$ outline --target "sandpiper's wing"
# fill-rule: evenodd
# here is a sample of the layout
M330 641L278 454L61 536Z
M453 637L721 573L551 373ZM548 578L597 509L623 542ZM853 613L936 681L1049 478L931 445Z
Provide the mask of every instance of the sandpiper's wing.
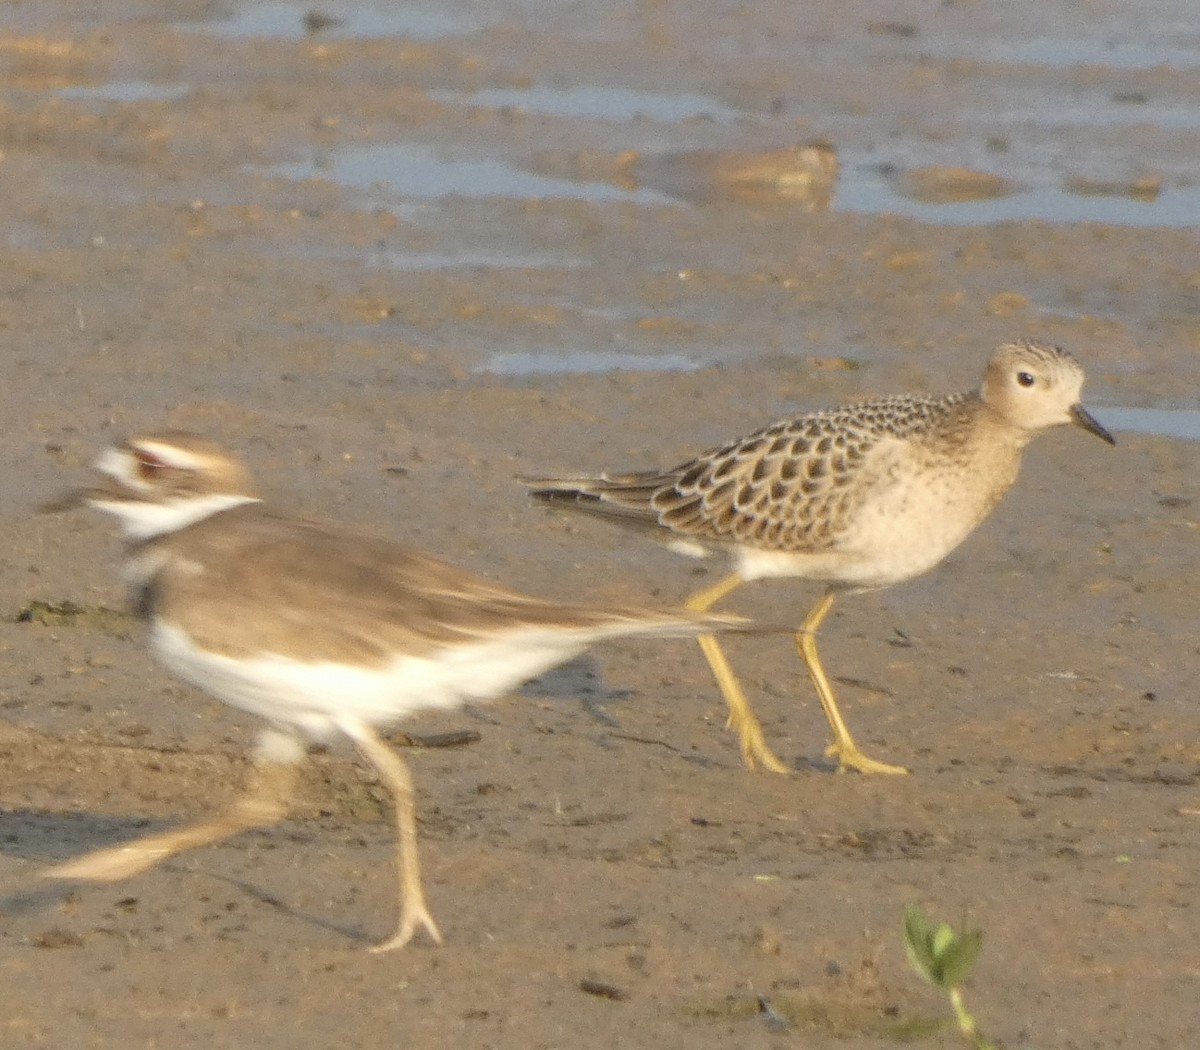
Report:
M892 397L815 413L780 422L665 471L521 479L540 500L631 525L659 529L702 543L735 544L771 550L814 552L835 550L860 508L895 483L897 465L910 438L941 426L967 395L938 398Z

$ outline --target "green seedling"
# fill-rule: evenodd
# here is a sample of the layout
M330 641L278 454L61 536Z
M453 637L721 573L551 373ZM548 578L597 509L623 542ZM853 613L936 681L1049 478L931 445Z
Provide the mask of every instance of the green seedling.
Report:
M932 923L919 905L911 904L906 907L904 917L904 938L907 957L912 967L924 980L948 994L960 1032L979 1050L996 1050L995 1046L980 1032L976 1022L963 1003L961 986L971 972L982 946L982 932L975 928L957 934L948 923Z

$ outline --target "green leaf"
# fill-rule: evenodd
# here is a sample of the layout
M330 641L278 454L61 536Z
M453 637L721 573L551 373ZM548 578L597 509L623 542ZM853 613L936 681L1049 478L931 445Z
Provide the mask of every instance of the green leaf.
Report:
M909 963L917 974L929 983L936 985L936 959L932 949L933 933L932 927L920 906L916 904L908 904L904 914L904 944Z
M932 953L939 962L955 942L955 933L948 923L942 922L937 926L932 939Z
M948 988L956 987L962 984L969 975L979 955L982 945L982 932L976 929L967 931L955 939L953 944L939 958L942 986Z
M948 923L932 924L919 905L911 904L906 907L904 917L904 937L906 954L913 969L927 982L946 991L957 987L967 978L977 959L982 945L982 933L978 930L969 930L959 936Z

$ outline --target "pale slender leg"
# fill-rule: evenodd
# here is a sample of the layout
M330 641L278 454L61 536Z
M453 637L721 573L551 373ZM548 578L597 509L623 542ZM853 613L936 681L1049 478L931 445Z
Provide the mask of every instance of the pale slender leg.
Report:
M766 743L759 720L753 712L736 676L715 636L710 634L698 636L698 641L729 708L727 727L738 732L743 760L748 768L753 770L759 766L776 773L788 774L792 770L774 754ZM743 581L738 573L732 573L713 585L692 595L685 604L690 611L704 612L735 589Z
M338 724L379 774L392 797L397 845L397 864L399 879L400 917L395 935L370 950L380 952L402 947L410 940L418 927L423 927L436 943L442 944L442 937L425 901L419 866L413 780L406 763L369 727L357 722L347 722Z
M835 738L826 750L826 755L838 759L838 772L854 769L863 773L907 774L907 768L889 764L870 758L858 748L838 708L832 688L821 665L816 646L816 632L835 602L835 593L829 590L818 601L809 614L796 637L797 648L806 665Z
M206 820L174 830L146 836L118 846L97 850L45 870L41 873L44 877L103 882L117 881L140 873L181 852L222 840L243 831L276 823L284 818L294 788L298 770L297 763L303 755L303 747L292 737L268 732L263 736L249 781L242 796L222 812Z

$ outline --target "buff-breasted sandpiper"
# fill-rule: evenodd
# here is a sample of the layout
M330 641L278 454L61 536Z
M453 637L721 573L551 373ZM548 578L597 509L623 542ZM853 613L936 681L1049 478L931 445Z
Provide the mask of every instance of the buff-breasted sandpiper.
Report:
M815 635L838 594L887 587L929 571L959 545L993 509L1017 477L1023 448L1043 430L1071 422L1115 445L1113 437L1079 403L1085 374L1075 358L1062 349L1028 340L1002 345L990 358L979 390L951 395L886 397L784 420L668 469L632 473L523 478L540 500L653 531L675 548L697 556L724 550L732 560L733 572L693 595L687 603L692 610L707 610L748 579L797 577L827 584L799 629L796 640L835 737L825 753L837 759L839 771L901 773L908 770L864 755L850 734L818 655ZM729 707L729 726L738 732L745 763L780 772L790 771L767 746L760 725L715 637L699 640Z

